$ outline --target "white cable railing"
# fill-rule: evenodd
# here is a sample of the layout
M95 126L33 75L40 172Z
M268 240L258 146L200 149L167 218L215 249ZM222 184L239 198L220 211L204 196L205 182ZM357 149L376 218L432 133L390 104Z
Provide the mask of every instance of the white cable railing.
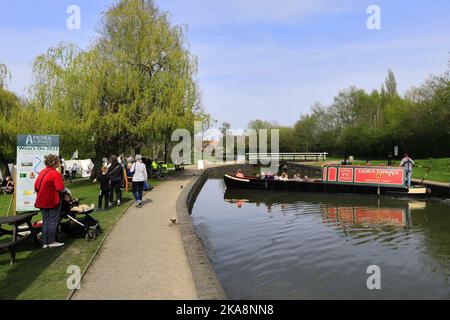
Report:
M282 161L326 161L328 153L324 152L318 153L313 153L308 153L248 153L246 154L248 162L261 161L275 160Z

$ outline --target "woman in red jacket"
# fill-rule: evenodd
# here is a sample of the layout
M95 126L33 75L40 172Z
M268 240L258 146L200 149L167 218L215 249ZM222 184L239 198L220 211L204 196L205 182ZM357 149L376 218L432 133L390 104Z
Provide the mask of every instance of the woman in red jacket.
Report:
M61 247L65 244L56 242L56 233L60 217L60 193L65 189L61 175L56 169L60 164L59 156L50 154L46 156L44 161L46 168L41 171L35 182L34 188L37 193L35 207L41 209L43 217L42 236L43 244L43 248Z

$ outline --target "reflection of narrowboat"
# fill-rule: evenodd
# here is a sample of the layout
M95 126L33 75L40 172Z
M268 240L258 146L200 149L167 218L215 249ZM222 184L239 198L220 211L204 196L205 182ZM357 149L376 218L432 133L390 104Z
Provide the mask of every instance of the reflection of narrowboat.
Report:
M225 174L224 179L227 188L236 189L252 189L274 191L312 192L327 193L344 193L386 195L421 196L425 196L429 193L426 187L418 185L413 185L408 188L405 181L406 177L406 172L405 168L391 167L351 166L325 166L323 169L323 178L320 180L299 181L295 180L275 180L248 176L241 178L231 175Z
M262 191L246 189L226 189L224 196L224 201L242 208L247 203L263 204L267 206L269 211L273 207L279 206L280 207L287 206L291 203L295 203L304 201L310 204L320 205L320 209L324 223L338 223L342 226L360 225L409 227L411 223L411 212L427 208L427 202L423 201L411 201L411 199L401 199L389 197L377 198L346 194L342 195L334 194L325 195L317 193L302 193L288 192L276 193L268 191Z
M327 207L329 206L321 208L324 220L329 221L336 221L342 224L354 224L359 225L368 224L372 225L379 224L407 227L407 210L404 208L383 208L359 206L347 207Z

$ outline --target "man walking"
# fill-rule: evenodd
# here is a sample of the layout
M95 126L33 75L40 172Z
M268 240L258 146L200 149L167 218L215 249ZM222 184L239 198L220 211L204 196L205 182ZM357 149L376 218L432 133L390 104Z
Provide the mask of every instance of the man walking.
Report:
M409 154L405 154L403 159L401 160L400 165L401 166L406 168L407 176L407 187L410 187L411 185L412 171L412 169L415 164L415 162L407 155Z

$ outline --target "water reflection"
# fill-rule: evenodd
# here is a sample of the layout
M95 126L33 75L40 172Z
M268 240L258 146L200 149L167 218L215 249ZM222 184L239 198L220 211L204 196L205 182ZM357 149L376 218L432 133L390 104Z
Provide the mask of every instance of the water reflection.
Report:
M410 216L406 208L375 208L360 206L345 207L324 206L321 207L322 216L324 223L328 223L332 224L336 223L345 227L355 225L378 226L391 226L408 228L410 224Z
M348 299L361 298L366 299L415 298L450 298L450 204L443 201L414 201L402 199L347 195L336 195L266 192L247 190L225 190L222 180L208 180L194 205L192 216L194 224L201 239L206 244L209 255L228 296L233 299L266 299L341 298ZM383 275L383 291L369 291L365 285L367 279L366 268L372 264L380 265Z

